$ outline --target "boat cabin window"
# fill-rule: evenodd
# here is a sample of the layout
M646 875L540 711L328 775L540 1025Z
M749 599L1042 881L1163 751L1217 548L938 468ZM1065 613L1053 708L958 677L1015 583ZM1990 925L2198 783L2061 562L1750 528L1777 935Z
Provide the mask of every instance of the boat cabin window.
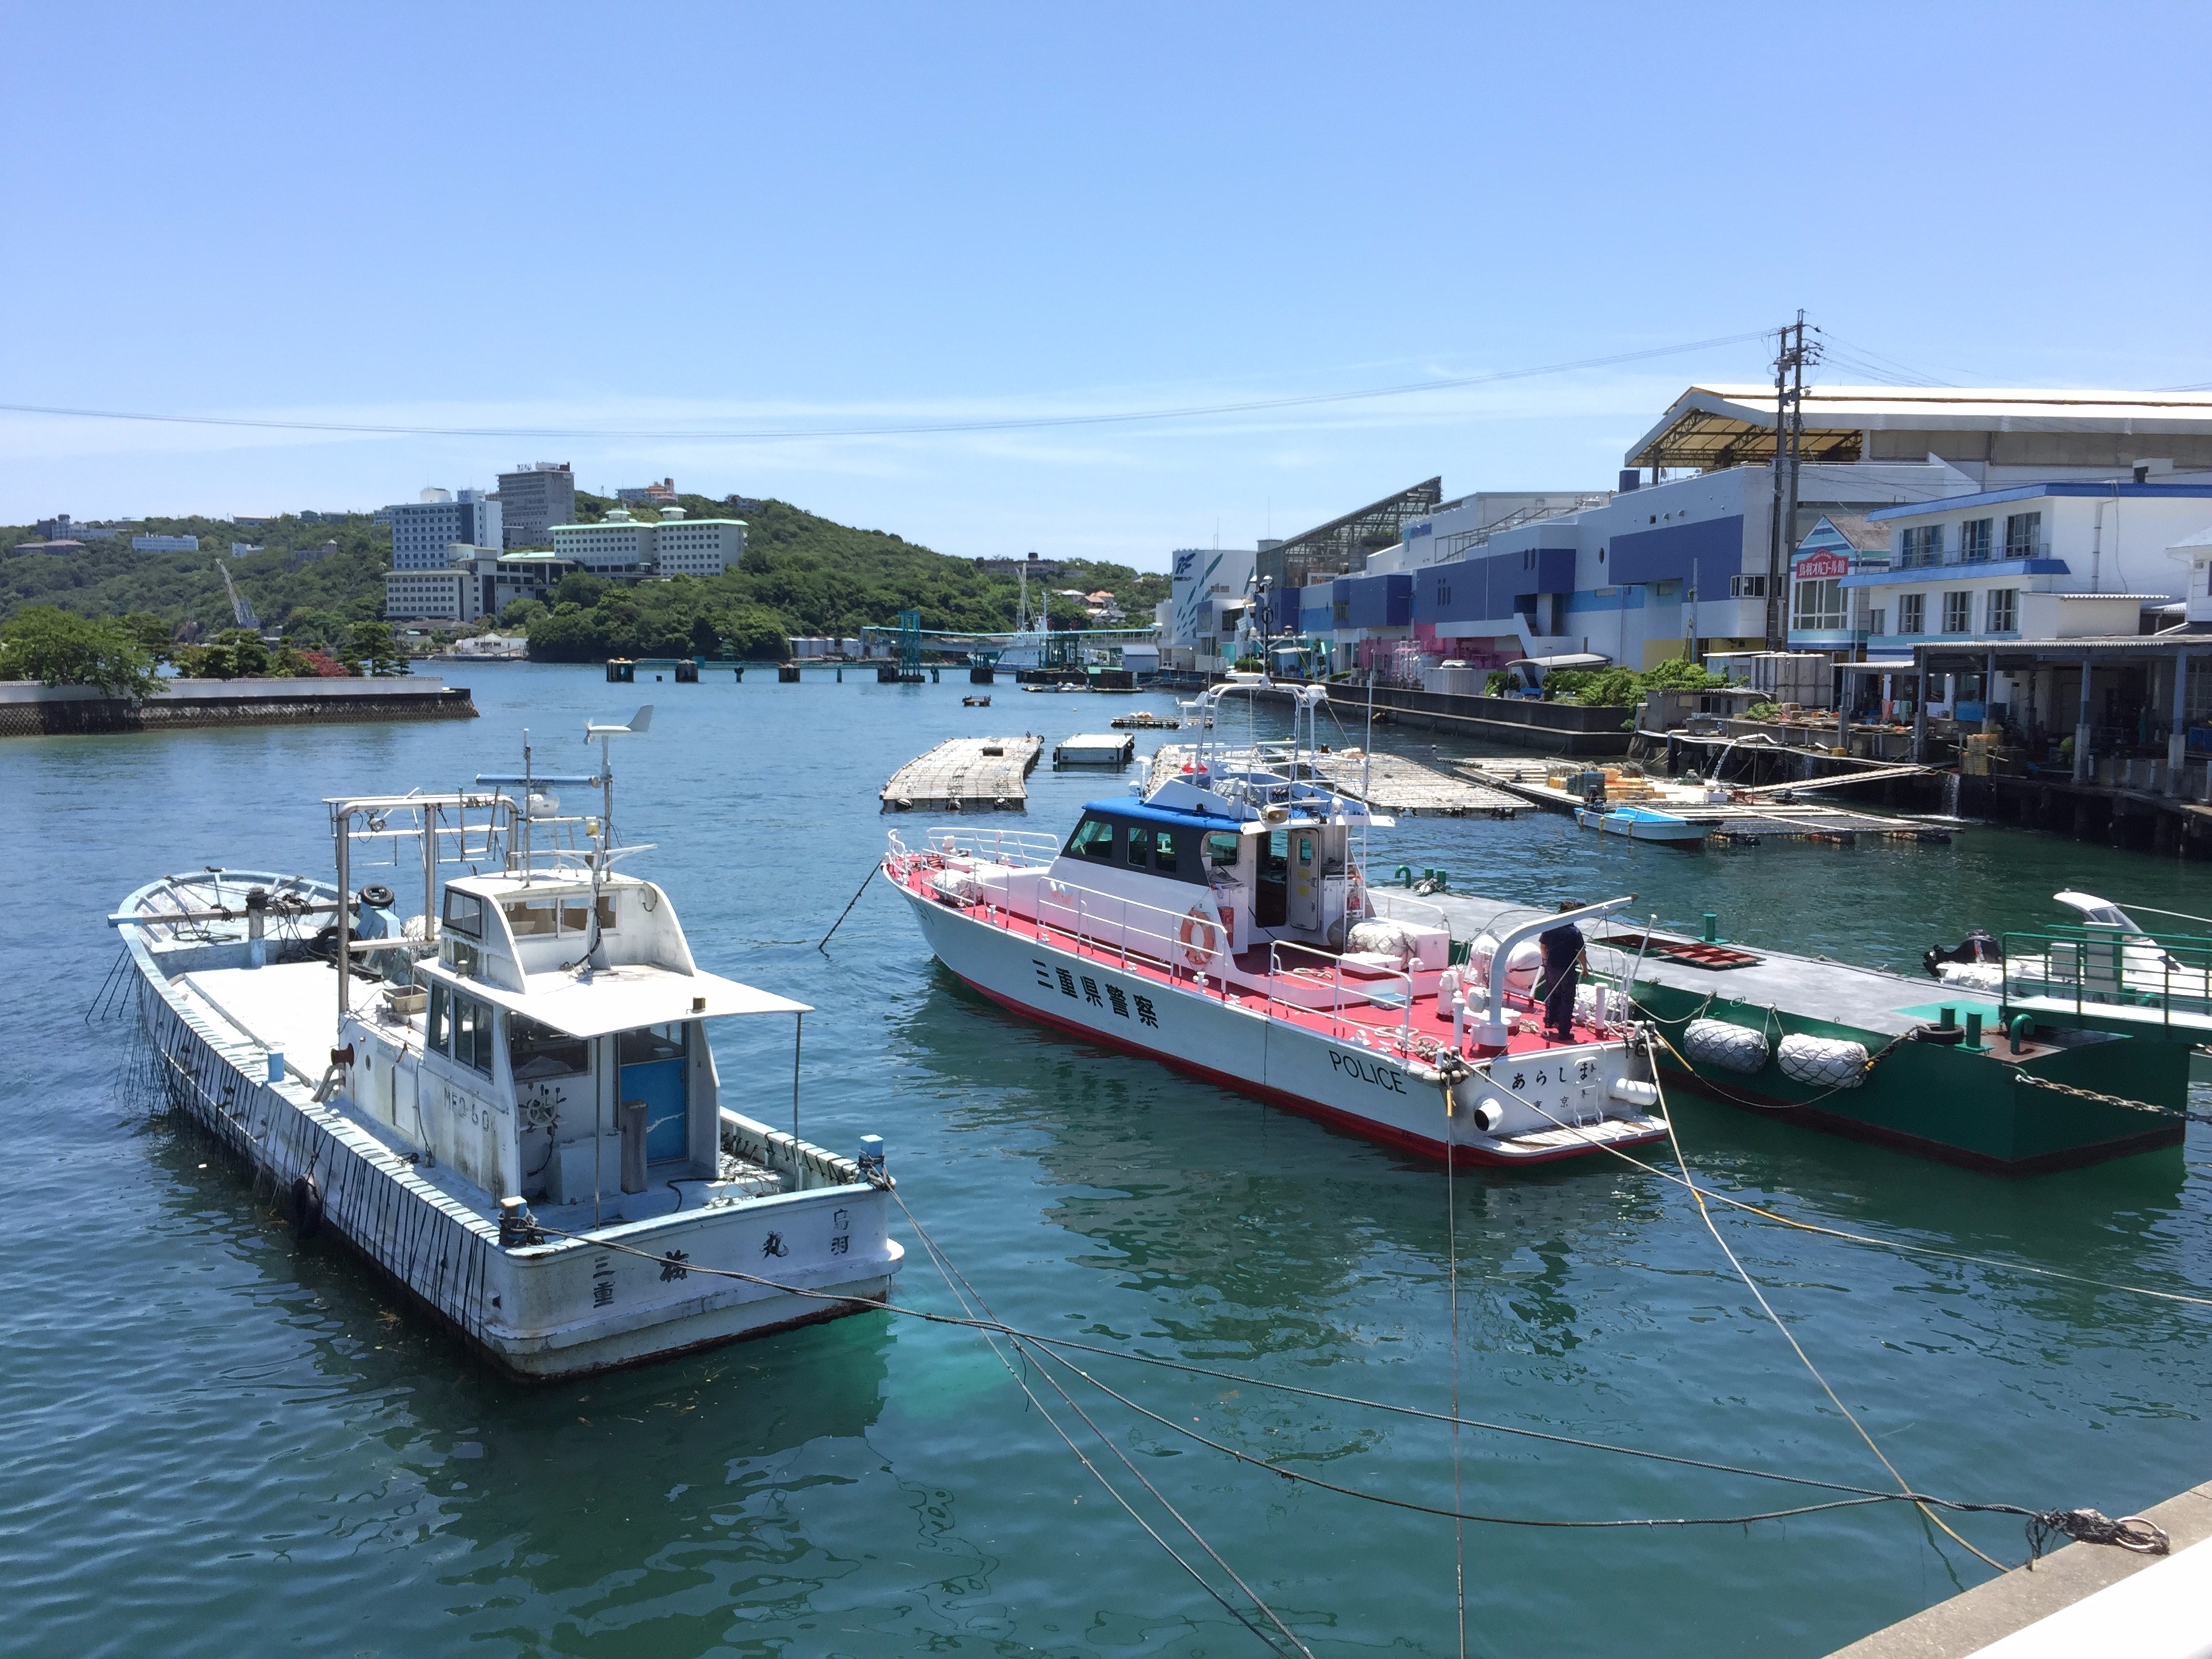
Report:
M1148 839L1140 829L1131 826L1127 836L1125 854L1127 861L1132 866L1143 867L1150 863Z
M510 1065L514 1079L519 1084L586 1073L590 1066L590 1048L587 1040L568 1035L521 1015L511 1013L508 1019Z
M570 896L559 900L559 930L565 933L584 933L589 931L591 904L589 894ZM599 925L602 932L611 931L616 927L615 902L611 896L603 896L598 902Z
M1155 828L1151 833L1156 867L1164 872L1175 873L1177 868L1177 831L1163 828ZM1133 840L1141 839L1146 833L1141 826L1132 826L1131 832Z
M686 1024L678 1022L623 1032L618 1039L619 1060L622 1065L638 1065L682 1058L686 1052Z
M506 902L502 908L512 933L518 939L538 936L550 936L556 932L557 900L532 898Z
M1086 817L1079 825L1067 843L1065 851L1066 855L1104 860L1112 859L1115 825L1109 820Z
M447 929L479 940L483 934L483 902L477 896L455 890L450 887L445 891L443 926Z
M1207 832L1204 841L1206 864L1214 867L1233 867L1238 861L1240 836L1236 833Z
M490 1004L433 982L428 1000L428 1047L487 1076L493 1074L493 1031L494 1011Z

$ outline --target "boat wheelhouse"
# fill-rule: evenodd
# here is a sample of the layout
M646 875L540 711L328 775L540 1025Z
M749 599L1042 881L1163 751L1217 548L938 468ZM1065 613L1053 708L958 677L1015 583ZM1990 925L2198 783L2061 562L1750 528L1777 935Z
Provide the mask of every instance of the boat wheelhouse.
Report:
M167 1097L279 1187L303 1236L325 1225L498 1364L531 1377L570 1376L864 1309L884 1297L902 1252L886 1233L889 1179L876 1136L845 1158L797 1139L797 1048L805 1005L701 969L665 889L612 866L634 849L614 847L609 737L646 729L648 708L629 727L599 727L600 771L590 778L480 777L476 792L331 799L338 879L216 869L161 878L134 892L112 920L141 975L141 1018ZM732 1018L790 1020L792 1132L738 1110L708 1038L711 1024ZM424 896L421 913L402 917L392 885L352 885L364 862L392 869L404 851ZM575 784L603 792L596 817L562 817L550 787Z
M1216 736L1224 697L1273 688L1249 676L1206 692L1201 729L1209 734L1182 771L1141 794L1091 801L1064 843L1022 831L936 829L912 848L894 830L884 868L911 904L932 951L962 980L1000 1005L1072 1034L1152 1057L1195 1075L1386 1142L1458 1162L1519 1165L1641 1144L1665 1134L1648 1056L1621 1004L1595 986L1580 994L1570 1034L1551 1035L1534 996L1540 934L1619 909L1625 897L1460 937L1443 910L1409 894L1375 890L1362 877L1365 835L1392 822L1318 781L1313 719L1327 698L1322 687L1296 688L1291 742L1231 747Z

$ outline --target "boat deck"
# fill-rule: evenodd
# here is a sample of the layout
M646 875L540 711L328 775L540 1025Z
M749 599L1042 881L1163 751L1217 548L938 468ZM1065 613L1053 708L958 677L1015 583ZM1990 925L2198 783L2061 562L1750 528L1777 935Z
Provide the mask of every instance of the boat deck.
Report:
M1624 918L1613 918L1610 926L1585 929L1593 968L1609 975L1633 970L1638 981L1689 994L1758 1006L1893 1036L1936 1019L1939 1007L1953 1007L1960 1015L1980 1011L1993 1029L1999 1007L1995 995L1958 991L1930 979L1786 953L1722 944L1715 947L1691 937L1652 930ZM1498 931L1546 915L1540 908L1468 895L1437 894L1425 899L1450 916L1455 934ZM1377 902L1388 902L1388 890L1376 892Z
M288 1074L312 1086L323 1074L337 1030L335 967L325 962L275 963L264 967L199 970L179 976L178 983L194 994L203 1007L246 1041L284 1055ZM533 1212L542 1224L568 1232L673 1214L684 1205L682 1188L656 1177L644 1192L624 1194L612 1170L601 1203L533 1204ZM413 1173L452 1204L487 1222L497 1223L497 1206L489 1195L434 1159L421 1160L416 1144L340 1097L326 1104L394 1155L415 1165ZM404 1030L395 1022L386 1034L419 1048L422 1036L422 1016L416 1016ZM365 1013L380 993L375 983L356 979L352 1006ZM736 1173L752 1176L763 1186L781 1180L763 1166L748 1164Z
M932 902L1086 960L1153 981L1183 993L1205 995L1310 1031L1424 1057L1450 1049L1454 1031L1453 1018L1433 990L1416 991L1407 1004L1405 977L1355 960L1322 959L1271 973L1270 951L1265 945L1246 950L1202 975L1150 954L1083 935L1063 927L1012 915L994 903L957 903L929 884L930 869L917 863L901 885ZM1553 1041L1541 1029L1540 1013L1525 996L1508 995L1508 1008L1522 1017L1510 1034L1506 1054L1517 1056L1618 1039L1584 1022L1576 1023L1571 1040ZM1474 1054L1471 1022L1464 1028L1468 1054ZM1301 946L1299 955L1325 957L1328 954ZM1097 988L1085 987L1087 1000L1098 1000Z
M950 738L898 769L879 793L884 810L905 811L918 807L940 807L952 811L1024 811L1026 805L1026 777L1037 765L1044 743L1041 738L1026 734L1017 737L981 737Z

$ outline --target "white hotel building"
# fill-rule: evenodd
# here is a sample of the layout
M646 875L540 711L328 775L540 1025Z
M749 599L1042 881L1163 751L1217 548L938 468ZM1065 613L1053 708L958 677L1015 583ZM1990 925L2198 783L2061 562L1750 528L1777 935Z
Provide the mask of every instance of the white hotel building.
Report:
M554 526L550 533L556 556L592 575L632 581L649 576L719 576L737 562L744 550L746 526L741 520L690 520L680 507L663 507L659 523L636 520L627 508L616 507L599 523Z

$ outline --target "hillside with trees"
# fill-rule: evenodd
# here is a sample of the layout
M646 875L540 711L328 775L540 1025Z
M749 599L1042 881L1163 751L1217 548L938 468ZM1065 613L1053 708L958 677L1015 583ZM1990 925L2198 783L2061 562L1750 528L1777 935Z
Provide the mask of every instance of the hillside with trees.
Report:
M896 533L843 526L778 500L744 503L683 495L687 517L743 517L748 523L747 550L738 566L718 579L681 577L626 586L580 574L567 578L544 604L518 600L496 622L502 629L527 629L533 658L582 662L611 655L734 654L757 660L782 655L787 635L852 636L864 625L895 625L899 611L919 610L924 628L1004 632L1014 623L1018 579L905 540ZM380 620L391 544L388 529L358 514L343 519L284 517L250 527L205 518L149 519L131 527L139 532L198 535L197 553L133 553L125 537L89 543L78 554L9 554L0 564L0 620L29 607L49 606L94 618L130 617L143 634L157 617L185 644L213 639L234 621L216 562L222 557L264 628L302 650L343 653L357 625ZM1143 624L1167 592L1167 577L1112 563L1062 560L1052 588L1111 592L1133 623ZM1085 609L1070 599L1050 599L1055 628L1085 626ZM617 503L579 492L579 521L598 521ZM11 548L36 532L0 528L0 545ZM228 559L233 541L256 541L262 550ZM1047 596L1031 592L1033 611Z

